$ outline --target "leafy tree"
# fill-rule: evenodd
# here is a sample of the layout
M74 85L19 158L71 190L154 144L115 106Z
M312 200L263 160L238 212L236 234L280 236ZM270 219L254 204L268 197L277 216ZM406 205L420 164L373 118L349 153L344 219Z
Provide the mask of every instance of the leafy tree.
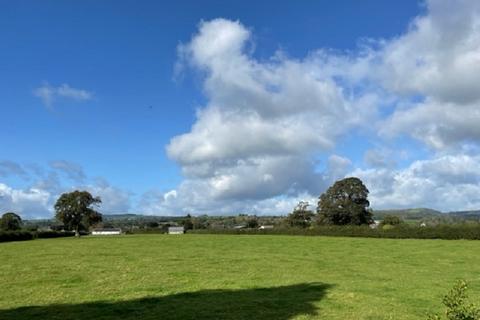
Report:
M306 228L310 226L313 218L314 217L314 213L310 210L308 210L309 203L304 201L300 201L296 207L294 208L293 212L288 215L286 219L286 223L291 227L295 227Z
M185 231L193 229L193 223L192 218L190 214L186 214L188 215L181 221L181 225L183 225Z
M403 223L403 221L400 217L393 215L386 215L382 221L381 220L380 226L384 226L388 225L393 226L398 225Z
M197 217L193 219L192 218L193 225L193 229L207 229L209 226L208 216L204 215L202 216Z
M75 230L75 235L79 236L79 230L90 226L102 221L102 215L92 208L101 204L101 199L98 197L93 197L88 191L75 191L62 194L55 204L54 206L56 213L56 218L62 222L68 230Z
M3 214L0 220L0 229L8 231L12 231L21 229L22 221L21 217L18 215L12 212L8 212L4 214Z
M155 221L151 221L153 222L148 222L147 225L148 228L157 228L159 227L159 223Z
M252 216L247 219L246 226L248 228L258 228L259 224L258 219L256 216Z
M369 191L360 179L353 177L349 177L335 182L325 193L320 196L317 209L319 224L336 225L356 225L369 224L373 222L372 213L367 209L369 206L368 195Z

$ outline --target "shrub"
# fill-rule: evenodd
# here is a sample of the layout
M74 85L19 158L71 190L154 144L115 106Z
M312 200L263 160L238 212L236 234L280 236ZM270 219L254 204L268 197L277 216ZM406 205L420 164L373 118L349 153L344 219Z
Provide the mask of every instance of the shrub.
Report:
M466 291L468 287L466 282L463 280L459 280L454 286L447 295L445 295L443 299L443 303L447 308L445 312L446 319L451 320L480 320L480 308L474 304L467 301ZM440 320L443 318L438 315L431 315L428 320Z
M388 225L393 226L398 225L403 223L402 219L400 217L393 215L386 215L383 220L380 224L381 226L385 226Z
M383 224L385 225L381 226L382 230L390 230L394 228L394 225L388 224Z

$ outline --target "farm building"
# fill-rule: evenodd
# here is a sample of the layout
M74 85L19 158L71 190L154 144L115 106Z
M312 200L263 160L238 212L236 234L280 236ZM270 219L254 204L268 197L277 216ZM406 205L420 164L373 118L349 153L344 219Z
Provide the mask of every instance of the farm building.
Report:
M275 227L272 225L262 225L257 229L262 230L268 229L272 229Z
M169 227L168 230L168 234L183 234L185 232L184 227Z
M92 231L92 235L120 235L121 233L121 229L119 228L103 228L99 229L95 229Z

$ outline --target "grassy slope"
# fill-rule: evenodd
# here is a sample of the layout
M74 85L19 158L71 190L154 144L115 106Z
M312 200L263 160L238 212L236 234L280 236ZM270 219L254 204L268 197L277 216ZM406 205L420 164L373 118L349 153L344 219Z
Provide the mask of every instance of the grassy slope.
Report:
M237 319L424 319L427 312L441 310L441 297L459 277L466 279L471 283L470 295L478 300L480 293L480 241L407 240L280 236L187 235L181 236L155 235L139 235L104 238L87 237L80 239L51 239L0 244L0 319L73 319L80 318L115 319L120 315L124 319L214 318ZM35 308L18 308L23 306L40 306Z

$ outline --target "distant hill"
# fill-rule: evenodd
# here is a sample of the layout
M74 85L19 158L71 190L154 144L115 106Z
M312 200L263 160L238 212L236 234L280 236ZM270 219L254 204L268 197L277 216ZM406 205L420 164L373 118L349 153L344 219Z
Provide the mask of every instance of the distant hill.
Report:
M373 210L374 218L379 220L383 219L387 215L394 215L406 220L436 219L473 219L477 220L480 219L480 210L464 211L453 211L446 213L437 210L426 208L415 208L411 209L397 209L377 210Z
M179 220L184 218L184 216L163 216L149 215L135 214L128 213L124 214L104 214L103 216L103 220L106 221L117 221L121 220L136 221L153 221L157 222L166 221L174 221Z
M128 213L123 214L103 214L102 216L104 222L115 222L119 221L126 222L157 222L176 221L180 220L184 218L184 216L161 216L147 215ZM32 224L41 226L45 226L53 224L58 224L57 220L53 217L49 219L24 219L25 224Z
M480 210L473 210L469 211L457 211L446 213L449 215L450 215L466 219L475 218L476 218L480 219Z
M374 218L379 220L383 219L387 215L394 215L402 218L403 219L416 220L420 220L425 218L440 217L446 215L439 211L433 209L425 208L414 208L412 209L399 209L377 210L373 210Z

